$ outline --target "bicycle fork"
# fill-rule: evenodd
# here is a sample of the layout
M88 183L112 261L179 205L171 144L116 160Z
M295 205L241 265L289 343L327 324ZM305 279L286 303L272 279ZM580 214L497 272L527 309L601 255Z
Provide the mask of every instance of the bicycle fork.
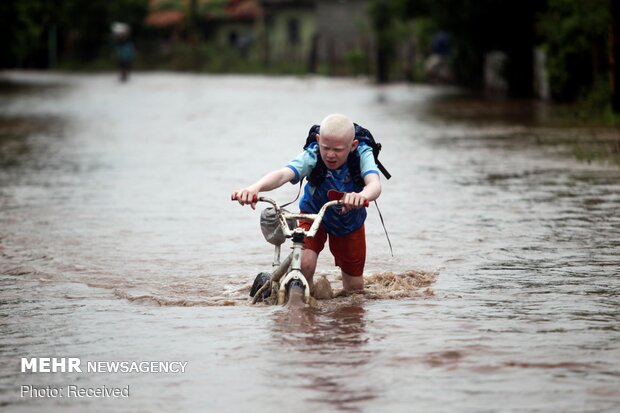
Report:
M287 291L286 290L287 285L294 280L297 280L303 284L304 288L304 296L303 300L306 304L310 304L310 287L305 277L301 271L301 256L305 235L302 229L298 228L295 229L292 237L293 243L292 251L291 255L292 257L290 266L290 270L280 284L277 303L281 305L285 304Z

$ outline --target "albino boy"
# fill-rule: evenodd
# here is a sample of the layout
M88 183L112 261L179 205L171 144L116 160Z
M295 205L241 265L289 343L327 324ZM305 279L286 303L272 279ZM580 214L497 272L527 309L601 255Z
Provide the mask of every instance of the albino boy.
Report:
M371 148L355 139L355 131L353 122L342 114L333 114L326 117L320 124L320 133L317 137L317 142L312 144L283 168L271 172L252 185L233 192L231 197L243 205L250 204L253 209L257 205L254 201L260 192L273 190L288 182L295 184L305 177L309 178L300 201L300 210L305 213L316 213L329 200L328 191L333 190L345 193L342 207L332 208L326 212L320 228L314 238L306 239L301 259L301 269L311 288L318 257L328 237L330 250L342 272L343 288L347 291L362 290L364 286L363 275L366 253L364 222L366 217L365 202L377 199L382 191L378 171ZM307 230L310 226L310 222L302 221L298 224ZM311 175L314 169L323 173ZM356 165L359 161L359 170Z

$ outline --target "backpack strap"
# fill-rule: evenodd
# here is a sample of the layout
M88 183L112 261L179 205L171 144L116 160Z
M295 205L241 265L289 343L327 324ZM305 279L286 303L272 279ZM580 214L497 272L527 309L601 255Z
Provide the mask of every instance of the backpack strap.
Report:
M368 145L372 148L375 162L378 168L388 181L391 177L391 175L379 160L378 157L382 147L381 143L376 142L371 132L367 129L361 126L354 122L355 132L355 139Z
M349 173L353 181L357 191L361 191L365 186L363 178L361 175L360 154L356 150L349 153L347 160L347 164L349 169Z
M327 174L327 167L324 162L317 147L317 161L315 166L312 170L308 176L308 182L314 186L318 188L325 178Z

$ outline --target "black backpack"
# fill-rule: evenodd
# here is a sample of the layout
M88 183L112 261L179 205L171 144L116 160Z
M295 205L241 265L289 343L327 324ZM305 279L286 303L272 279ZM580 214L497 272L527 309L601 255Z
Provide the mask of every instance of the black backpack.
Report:
M354 122L355 132L355 139L361 143L365 143L372 148L374 159L379 169L388 180L391 178L391 175L386 169L379 160L378 157L382 147L381 143L376 142L370 131L355 123ZM363 188L364 184L361 175L359 161L359 155L356 150L349 154L347 162L353 179L358 187ZM318 186L324 179L327 169L319 155L317 158L317 164L308 177L308 181L314 186ZM303 149L307 149L311 144L316 142L316 135L320 133L320 125L313 125L310 129Z

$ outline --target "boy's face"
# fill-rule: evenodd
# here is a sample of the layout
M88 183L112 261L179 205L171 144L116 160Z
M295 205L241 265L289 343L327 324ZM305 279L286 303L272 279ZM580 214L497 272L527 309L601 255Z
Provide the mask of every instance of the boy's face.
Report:
M319 145L320 155L328 169L338 169L343 166L347 159L350 152L356 149L359 142L351 137L343 136L317 135L317 141Z

